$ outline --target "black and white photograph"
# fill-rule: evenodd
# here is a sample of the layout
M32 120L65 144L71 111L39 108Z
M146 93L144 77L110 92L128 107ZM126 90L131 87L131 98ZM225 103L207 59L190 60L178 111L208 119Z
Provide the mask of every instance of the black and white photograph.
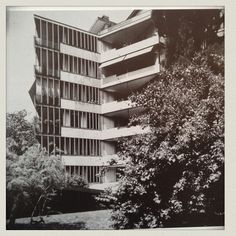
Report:
M6 230L87 230L184 229L211 229L224 230L225 224L225 6L192 7L114 8L40 6L36 7L24 6L6 6L6 13L6 174Z

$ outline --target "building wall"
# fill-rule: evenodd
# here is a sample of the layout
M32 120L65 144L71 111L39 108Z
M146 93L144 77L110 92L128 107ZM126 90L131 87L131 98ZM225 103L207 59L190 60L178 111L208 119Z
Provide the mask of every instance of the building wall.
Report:
M43 17L35 16L36 33L35 38L35 51L36 55L35 70L36 87L35 106L41 121L41 131L38 135L38 139L41 144L50 153L54 152L63 155L78 157L83 156L90 158L94 156L101 156L101 143L99 135L92 138L86 138L86 134L93 130L101 130L101 123L100 106L101 100L99 67L98 41L97 36L84 31L42 18ZM92 183L103 181L98 175L101 167L97 166L86 166L86 162L79 166L65 166L67 172L80 175L87 181ZM84 138L78 138L74 136L71 130L75 132L77 128L84 132Z
M112 142L107 141L106 143L106 141L102 141L101 144L101 149L102 155L106 156L107 155L112 155L116 153L116 151L115 144Z
M159 41L158 33L147 11L144 11L146 27L142 31L137 27L130 30L134 35L138 29L137 37L132 37L126 42L122 41L130 26L124 22L115 26L117 38L114 42L107 40L103 40L102 36L92 34L88 32L40 17L35 15L36 32L34 37L36 58L35 65L35 77L36 83L35 106L41 122L41 127L38 139L42 146L46 148L49 153L55 153L63 156L66 171L72 175L76 174L81 176L90 183L116 182L116 168L108 165L107 160L116 154L116 138L147 132L138 127L123 128L115 127L119 123L127 125L131 106L121 106L123 109L113 109L108 115L102 107L105 103L122 104L117 101L125 100L124 104L128 104L127 96L153 78L156 72L152 67L159 64L159 50L156 46ZM109 89L102 89L103 83L112 74L112 80L118 80L122 78L121 82L114 83ZM109 56L111 62L117 56L119 61L110 63L100 66L105 54ZM101 172L103 164L107 166L105 172ZM130 18L127 22L133 27L133 23ZM142 16L137 20L142 25ZM149 74L145 68L152 68ZM121 51L124 58L119 59ZM145 42L149 42L148 49ZM140 10L139 15L144 14ZM113 56L112 50L115 52ZM93 162L91 158L95 158Z
M113 128L115 127L114 123L115 123L114 119L110 118L111 117L102 116L102 129L104 130L108 129Z

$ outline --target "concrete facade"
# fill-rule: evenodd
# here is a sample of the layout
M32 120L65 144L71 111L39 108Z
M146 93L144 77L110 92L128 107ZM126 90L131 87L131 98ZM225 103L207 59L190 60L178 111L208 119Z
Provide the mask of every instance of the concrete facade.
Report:
M132 114L143 111L142 107L137 107L128 100L128 96L133 92L141 88L158 74L160 70L160 40L153 16L153 10L135 11L125 21L116 24L104 16L96 21L89 32L35 15L34 17L36 32L34 37L36 58L35 69L35 81L31 89L31 97L41 121L41 128L38 138L41 145L46 148L49 153L55 153L61 155L66 171L73 175L80 175L92 186L96 186L117 181L116 174L116 166L109 164L112 159L117 159L118 167L120 162L116 154L116 143L118 138L149 132L149 129L143 129L138 126L128 127L128 121ZM100 171L105 167L105 171Z

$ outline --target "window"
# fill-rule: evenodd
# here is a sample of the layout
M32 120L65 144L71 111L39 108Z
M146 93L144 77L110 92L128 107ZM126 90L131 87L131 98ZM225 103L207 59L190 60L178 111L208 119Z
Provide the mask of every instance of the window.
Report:
M42 78L38 76L36 76L36 102L41 103L42 93Z
M77 73L80 74L81 74L81 59L79 58L77 58Z
M55 24L53 24L54 39L53 42L54 40L54 48L59 49L59 37L58 39L59 31L58 30L59 26Z
M63 28L63 43L67 44L68 42L68 29L64 27Z
M83 36L84 46L84 47L82 48L87 49L87 43L86 36L87 35L83 34L84 38Z
M68 82L64 82L64 91L63 96L65 99L69 99L69 83Z
M43 127L42 131L43 133L47 133L47 123L48 125L47 116L47 108L45 107L43 107L42 112L42 114L41 118L43 123Z
M59 114L60 116L59 109L56 108L55 111L55 134L58 135L60 134L60 119Z
M49 105L53 105L54 104L53 100L54 102L54 83L53 79L48 79L48 83L49 87L48 89L49 101Z
M43 77L42 80L42 99L43 97L42 101L44 104L48 104L47 103L48 89L47 78Z
M69 90L70 94L70 100L74 100L74 93L73 86L74 84L73 83L69 83L70 85L70 92Z
M94 52L97 52L97 39L98 38L94 37Z
M77 155L78 155L78 139L75 138L74 141L74 154Z
M65 70L65 71L69 71L69 55L66 55L65 53L64 58L65 62L64 60L65 64L65 68L64 66Z
M94 51L93 41L94 37L95 36L91 36L90 39L90 50L93 51Z
M80 41L81 39L80 43L80 47L83 48L84 48L84 33L79 34L81 35Z
M74 63L73 67L74 67L73 73L79 74L78 73L78 71L77 66L78 68L77 62L78 58L76 57L74 57Z
M76 47L79 47L79 32L77 31L75 31L76 42L75 40L76 43L75 44Z
M42 20L35 18L36 29L37 35L40 39L41 37L41 30L40 29L41 21Z
M90 183L99 183L100 181L99 172L100 174L100 167L98 166L66 166L66 168L65 168L67 173L72 176L73 175L78 175L82 178Z
M48 57L48 64L47 68L48 68L47 74L52 76L53 74L53 68L52 63L53 59L52 58L53 54L52 51L48 50L47 49Z
M75 155L74 150L74 138L70 138L71 142L71 155Z
M43 136L43 147L46 148L47 151L48 145L48 141L47 136Z
M73 56L69 56L69 70L67 71L72 72L73 72Z
M88 41L87 45L88 45L87 49L91 51L91 41L90 40L91 36L89 35L87 35L87 43Z
M76 31L75 32L76 37L76 41L75 45L76 47L80 47L80 32Z
M54 60L54 76L59 77L59 53L55 52L54 53L53 57L54 56L53 62Z
M42 39L45 40L47 39L46 26L46 22L42 20L41 23L42 21Z
M55 137L55 148L60 150L60 140L59 142L60 138L59 137Z
M73 46L77 46L77 33L74 29L73 31L73 37L74 41L73 42Z
M76 111L75 112L75 118L74 116L75 124L75 128L78 128L78 113L80 112Z
M52 24L49 22L47 22L48 26L47 29L48 41L48 45L51 49L52 47L52 43L53 41L52 36L53 38L52 31Z
M72 29L68 29L69 31L69 37L68 44L71 45L72 45Z
M59 43L62 42L63 42L63 27L61 26L59 26Z
M50 107L49 109L48 107L48 113L49 111L48 118L48 122L49 130L49 134L53 134L54 132L54 131L53 127L55 123L54 122L54 109Z
M93 103L99 104L99 89L97 88L83 85L61 81L61 90L62 96L63 98L72 100L77 101ZM58 87L54 88L57 89L58 93L59 93L59 89ZM56 96L59 96L59 94L57 94L57 92L55 92ZM54 85L57 86L59 85Z

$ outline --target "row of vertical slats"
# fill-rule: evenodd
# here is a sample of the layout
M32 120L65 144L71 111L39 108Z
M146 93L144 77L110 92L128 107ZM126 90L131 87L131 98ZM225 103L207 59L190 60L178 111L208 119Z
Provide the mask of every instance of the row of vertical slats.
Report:
M63 139L62 143L63 143L62 147L65 155L75 155L94 156L100 156L101 154L100 144L100 140L90 139L85 139L71 138L61 137L61 139Z
M79 111L65 109L61 109L62 115L63 113L62 117L63 121L62 120L62 125L66 127L79 128L91 129L100 130L100 122L101 118L99 114L95 113L91 113Z
M70 55L61 53L61 68L64 72L65 71L72 73L79 74L95 78L98 78L98 63L93 61L88 60Z
M78 30L73 29L69 27L67 27L63 25L54 24L52 23L39 18L36 18L35 20L38 31L36 31L38 37L41 38L46 39L48 42L46 46L59 47L57 46L61 43L60 42L73 46L87 50L94 52L97 52L97 37L90 34L87 34Z
M84 179L89 183L99 183L101 179L99 175L100 169L100 167L98 166L66 166L66 170L70 176L77 175Z
M61 86L62 98L67 99L85 102L91 103L100 104L100 99L101 101L99 89L97 88L84 85L66 82L65 81L61 81Z

